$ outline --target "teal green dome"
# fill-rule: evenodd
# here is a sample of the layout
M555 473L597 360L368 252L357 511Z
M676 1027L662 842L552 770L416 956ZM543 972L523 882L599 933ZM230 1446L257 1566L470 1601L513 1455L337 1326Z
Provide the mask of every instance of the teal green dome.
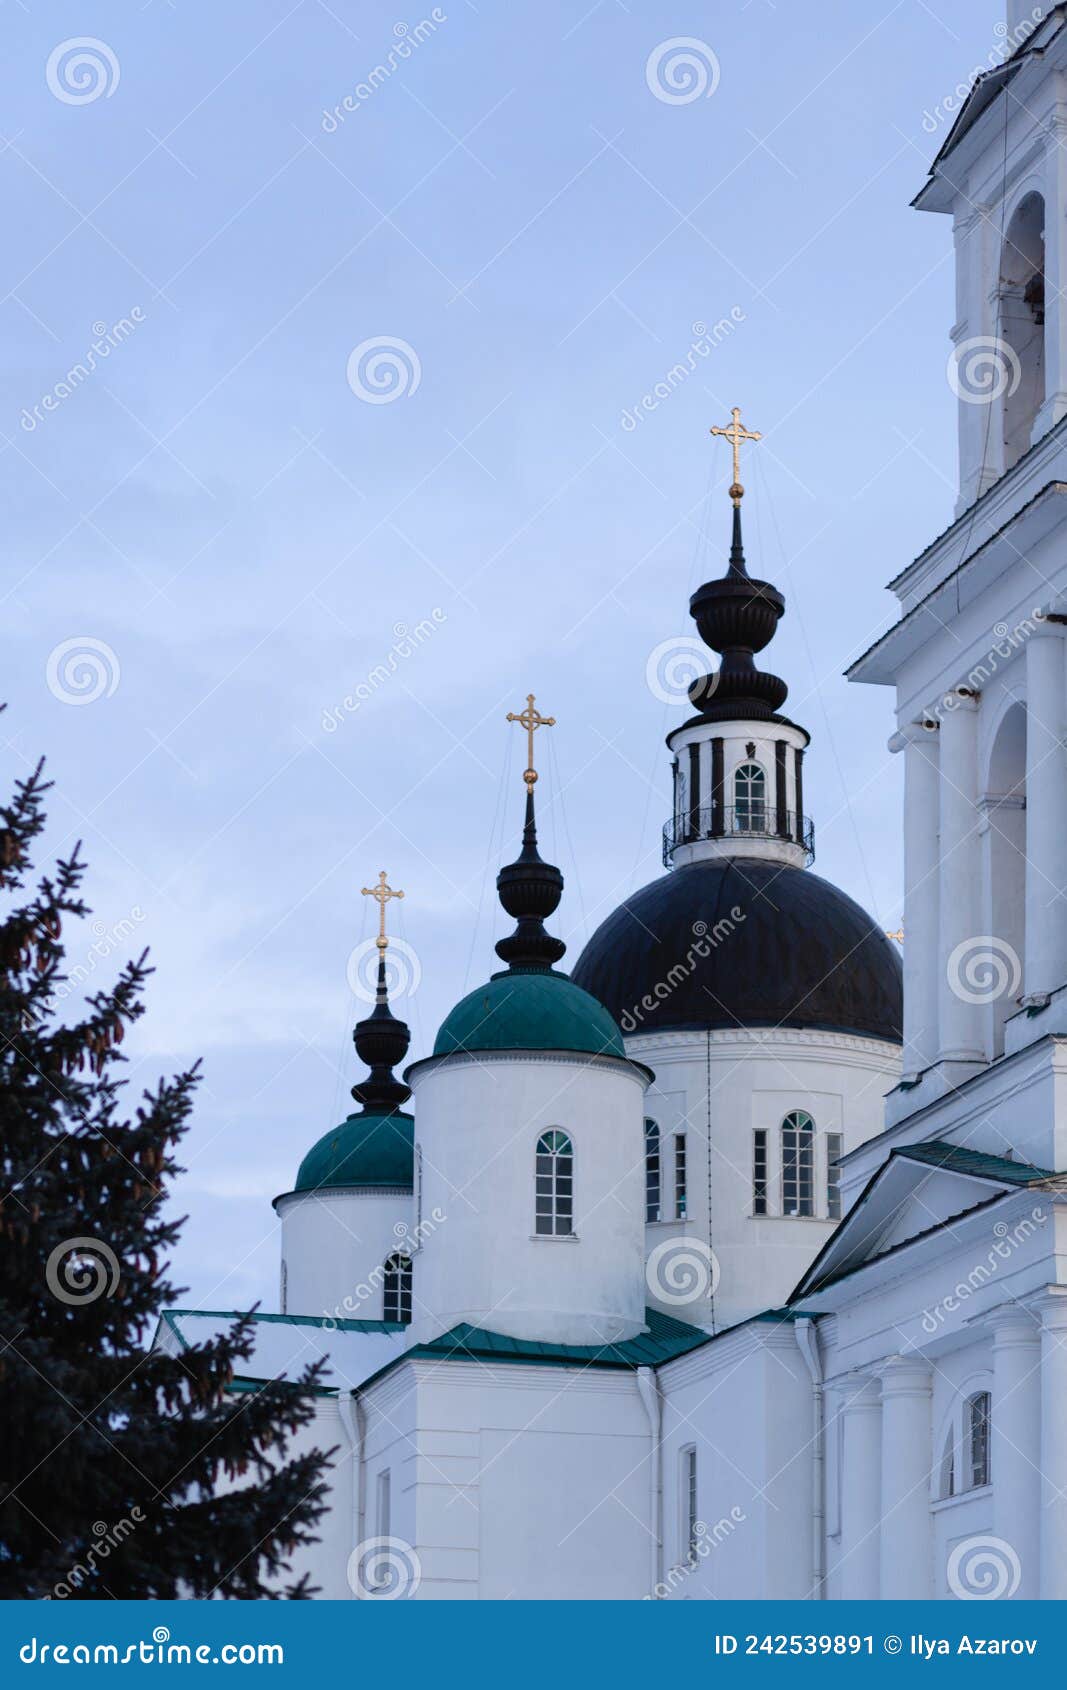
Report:
M294 1190L303 1191L325 1188L392 1186L413 1188L414 1148L414 1123L412 1117L401 1112L387 1113L353 1113L319 1140L306 1155L300 1166Z
M526 973L514 971L495 976L458 1003L441 1026L434 1047L434 1056L457 1052L515 1049L576 1051L625 1058L621 1029L601 1003L562 974L543 970Z

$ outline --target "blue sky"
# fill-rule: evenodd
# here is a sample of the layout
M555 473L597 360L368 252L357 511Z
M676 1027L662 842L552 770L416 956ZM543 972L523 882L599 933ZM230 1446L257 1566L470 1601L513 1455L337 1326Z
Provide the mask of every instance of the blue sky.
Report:
M134 1085L203 1053L206 1074L177 1202L190 1216L175 1273L202 1307L277 1300L277 1244L269 1197L290 1187L303 1151L345 1112L354 1066L349 955L373 927L365 886L383 865L406 894L397 919L421 980L401 1001L421 1056L450 1005L496 966L490 946L505 926L491 887L521 819L522 736L503 719L531 690L556 719L542 777L543 838L568 881L558 923L573 963L590 928L659 871L659 832L670 805L664 733L683 716L645 683L650 652L689 633L688 592L725 557L729 453L707 433L737 403L766 440L748 454L746 532L750 566L782 587L788 607L769 665L791 682L788 712L813 732L805 785L823 873L894 928L900 922L900 768L887 754L890 696L844 683L842 669L892 618L886 583L952 518L956 420L945 372L954 307L949 222L907 208L945 131L932 113L974 65L996 61L998 6L943 0L794 7L462 0L409 11L337 0L239 0L208 10L64 4L5 9L3 420L5 780L46 751L54 781L49 850L85 839L96 928L70 938L71 960L109 979L123 955L149 944L157 972L132 1052ZM711 96L668 102L653 92L649 58L678 38L695 38ZM658 407L622 421L720 320L730 326ZM384 391L353 349L402 342ZM90 668L71 668L68 643L89 640ZM91 36L83 70L57 48Z

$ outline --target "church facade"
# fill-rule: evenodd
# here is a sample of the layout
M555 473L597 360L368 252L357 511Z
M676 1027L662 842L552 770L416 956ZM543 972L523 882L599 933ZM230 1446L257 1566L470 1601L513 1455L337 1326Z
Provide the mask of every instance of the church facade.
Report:
M960 497L954 523L892 581L900 619L849 671L852 681L895 688L897 724L890 746L905 762L903 980L896 946L855 903L811 871L815 836L802 799L808 732L784 713L788 687L761 663L786 605L746 562L737 451L750 436L733 413L732 537L724 574L698 588L690 605L700 637L721 660L690 688L692 714L668 735L674 798L664 833L664 874L608 917L567 975L550 927L564 884L537 846L535 736L552 726L530 700L518 718L529 744L522 850L496 882L512 932L495 947L502 966L449 1013L429 1054L397 1076L410 1039L387 1001L384 874L378 1002L354 1035L364 1065L352 1115L312 1147L276 1207L283 1241L280 1310L259 1316L252 1385L325 1354L332 1370L307 1441L336 1449L331 1508L306 1562L324 1598L1067 1598L1067 749L1067 8L1055 6L970 93L915 204L953 217L958 301L949 374L960 400ZM169 1310L156 1341L171 1348L207 1335L226 1315Z

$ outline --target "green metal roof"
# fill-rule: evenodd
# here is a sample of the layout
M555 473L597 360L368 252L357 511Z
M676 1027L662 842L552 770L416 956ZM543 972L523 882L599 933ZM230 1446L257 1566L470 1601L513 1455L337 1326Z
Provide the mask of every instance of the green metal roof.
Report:
M600 1002L564 975L551 971L524 972L510 970L492 978L457 1004L440 1028L434 1047L436 1057L457 1052L524 1049L572 1051L625 1058L625 1049L620 1028Z
M1052 1171L1007 1158L937 1140L900 1147L892 1154L967 1176L984 1178L1015 1185L1023 1186L1053 1178Z
M414 1148L414 1122L410 1115L377 1111L372 1113L354 1113L320 1139L305 1156L299 1168L294 1190L298 1192L341 1187L413 1187Z
M416 1346L405 1353L406 1357L570 1365L589 1365L627 1369L658 1366L708 1342L708 1333L650 1308L645 1310L649 1332L622 1342L599 1345L568 1345L513 1338L463 1323L428 1343Z

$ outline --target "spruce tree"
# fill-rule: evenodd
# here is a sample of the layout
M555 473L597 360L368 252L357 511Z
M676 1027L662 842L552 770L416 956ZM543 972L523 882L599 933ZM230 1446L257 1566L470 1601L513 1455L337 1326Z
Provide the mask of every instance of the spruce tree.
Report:
M0 1177L0 1597L154 1598L220 1596L240 1598L301 1597L314 1593L287 1570L294 1549L311 1541L325 1506L327 1453L288 1454L292 1435L311 1421L320 1365L294 1379L233 1391L252 1350L253 1322L244 1315L222 1336L174 1356L148 1348L159 1312L181 1293L167 1281L167 1258L183 1223L164 1214L164 1198L179 1169L173 1155L190 1116L198 1068L164 1079L124 1109L122 1036L141 1015L148 968L145 956L126 965L113 989L97 991L73 1012L65 966L64 928L89 914L80 892L85 870L78 847L49 874L34 875L32 853L45 825L45 783L40 764L0 812Z

